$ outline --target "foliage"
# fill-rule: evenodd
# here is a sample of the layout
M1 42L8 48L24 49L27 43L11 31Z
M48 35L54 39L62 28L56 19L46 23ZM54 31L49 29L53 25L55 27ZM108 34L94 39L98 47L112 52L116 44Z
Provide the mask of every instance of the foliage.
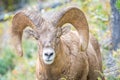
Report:
M3 56L0 60L0 71L1 77L0 75L0 80L31 80L35 79L35 70L36 60L36 56L35 58L36 54L34 53L37 53L37 49L36 42L30 39L31 40L23 40L23 47L25 48L24 52L24 54L25 52L24 57L20 58L18 55L14 55L16 54L12 51L13 49L9 47L6 48L6 46L4 50L3 48L3 52L4 52L2 56Z
M2 58L0 58L0 75L4 75L8 70L12 70L14 67L15 66L13 62L14 57L13 52L10 48L11 47L6 46L5 48L4 46L3 52L4 50L3 54L4 54Z
M116 0L116 7L120 12L120 0Z
M28 0L8 0L10 1L6 0L1 0L0 3L1 7L0 5L0 8L2 8L8 11L12 11L20 8L23 7L23 4L24 6L26 2L27 4Z
M113 51L113 56L114 56L118 66L120 67L120 63L119 58L120 60L120 49L116 50L118 51Z
M106 80L120 80L120 78L117 78L113 76L108 76L108 79Z
M29 40L25 41L27 40L23 40L23 50L25 54L24 54L26 57L31 59L32 58L34 54L32 53L37 53L37 48L36 44L37 46L36 42ZM34 40L35 40L35 39L34 38Z

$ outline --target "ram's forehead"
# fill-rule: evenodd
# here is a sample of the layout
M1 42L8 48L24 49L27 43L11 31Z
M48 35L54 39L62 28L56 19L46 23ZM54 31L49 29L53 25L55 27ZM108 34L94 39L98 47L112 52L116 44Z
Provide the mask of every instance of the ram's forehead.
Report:
M55 27L52 25L52 23L46 20L47 21L43 22L39 28L37 28L37 32L40 34L45 33L51 33L56 31Z
M48 25L46 25L42 26L41 30L39 31L40 39L43 41L48 41L53 39L51 38L54 38L56 33L56 29L50 24Z
M45 32L41 34L40 35L41 40L42 39L47 39L45 40L53 38L55 34L53 33L49 33Z

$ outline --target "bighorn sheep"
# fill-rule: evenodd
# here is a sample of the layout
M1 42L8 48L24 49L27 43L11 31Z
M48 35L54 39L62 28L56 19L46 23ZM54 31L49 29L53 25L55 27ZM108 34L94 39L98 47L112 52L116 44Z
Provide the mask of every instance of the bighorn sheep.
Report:
M23 30L28 26L31 27L34 34L33 34L36 39L38 42L39 49L38 53L38 57L37 61L36 70L37 80L62 80L63 78L67 80L97 80L98 77L102 78L102 80L104 80L104 78L99 74L102 73L102 62L101 55L98 43L96 39L91 35L89 33L89 29L88 24L86 18L84 14L79 8L71 6L61 10L54 14L54 15L51 19L43 18L38 11L21 11L16 14L13 18L12 23L12 31L13 39L15 40L14 44L16 49L20 56L24 55L23 54L21 41L22 39ZM68 27L62 27L65 23L69 23L73 25L76 29L78 31L70 31Z

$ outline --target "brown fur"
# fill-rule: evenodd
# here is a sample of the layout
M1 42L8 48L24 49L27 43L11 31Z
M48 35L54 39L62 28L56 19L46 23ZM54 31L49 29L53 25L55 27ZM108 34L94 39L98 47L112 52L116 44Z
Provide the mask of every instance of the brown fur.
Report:
M97 80L98 76L99 77L103 78L102 77L98 72L102 72L101 65L102 62L101 55L98 43L94 37L90 36L90 43L89 43L87 51L83 52L82 53L79 49L79 37L77 33L71 31L71 32L61 37L60 42L56 47L56 51L58 55L56 56L55 61L53 64L48 66L48 65L43 64L40 54L37 61L37 66L36 71L38 80L59 80L63 78L65 78L67 80ZM97 45L92 45L95 44ZM41 52L40 50L39 52Z

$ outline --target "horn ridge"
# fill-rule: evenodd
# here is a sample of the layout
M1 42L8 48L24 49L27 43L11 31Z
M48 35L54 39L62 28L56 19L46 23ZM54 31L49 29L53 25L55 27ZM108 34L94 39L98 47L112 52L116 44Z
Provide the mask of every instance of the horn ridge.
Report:
M71 6L72 7L68 7L61 10L57 12L54 16L53 25L57 27L60 27L66 23L71 23L76 29L79 34L80 38L80 49L81 51L85 51L87 48L89 40L89 28L86 17L85 16L83 12L77 7Z
M29 17L31 21L35 24L36 27L39 27L44 20L41 16L40 11L35 11L27 10L29 11L24 10L24 11L21 12L23 13L28 17Z
M23 30L28 26L32 28L34 30L39 27L40 27L42 23L44 20L39 13L40 12L32 11L27 11L29 10L26 11L22 10L24 11L20 11L14 15L16 16L13 17L12 24L11 30L12 28L11 32L12 30L12 37L14 45L14 46L16 49L17 53L21 56L23 56L22 43L22 38Z

